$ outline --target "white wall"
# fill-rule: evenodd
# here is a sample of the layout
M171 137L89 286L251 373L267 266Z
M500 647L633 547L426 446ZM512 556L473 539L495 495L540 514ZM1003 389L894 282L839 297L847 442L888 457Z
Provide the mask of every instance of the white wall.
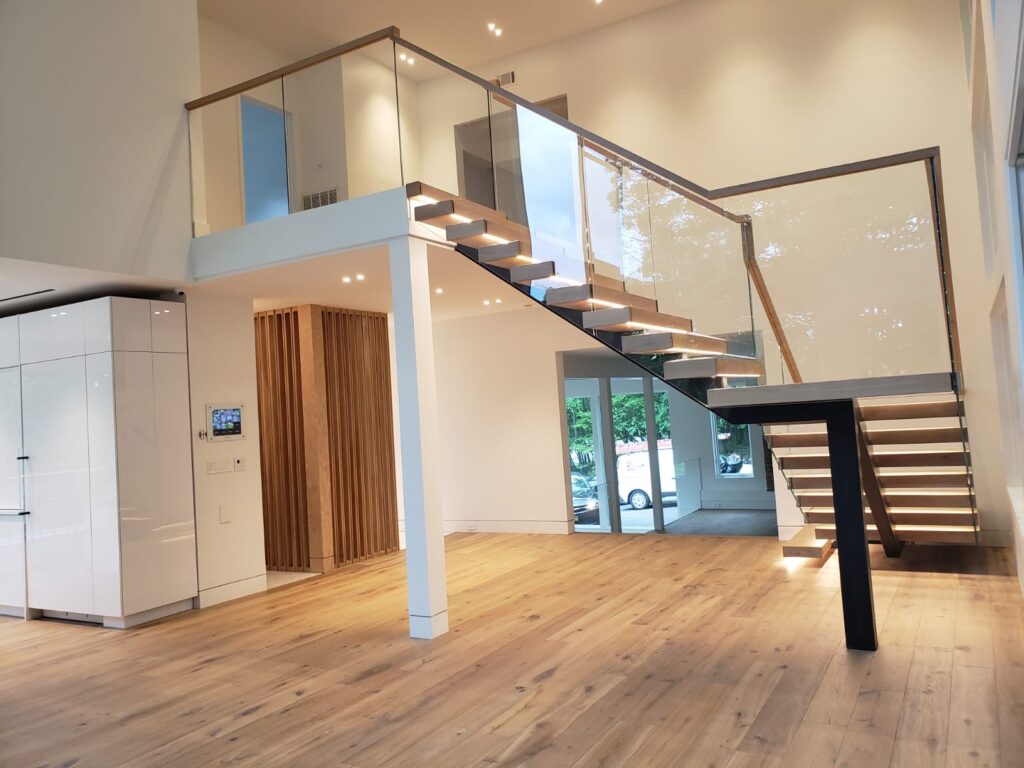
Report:
M1020 197L1014 165L1024 131L1024 77L1021 73L1022 47L1024 43L1024 4L1019 0L976 2L968 36L970 48L970 80L979 194L986 233L985 252L986 279L985 295L989 302L993 348L998 373L997 408L992 410L1004 425L1002 435L1007 467L1006 485L1011 509L1011 529L1014 533L1019 575L1024 589L1024 508L1024 257L1021 246Z
M175 279L186 275L190 221L188 144L184 103L198 94L199 80L196 1L192 0L140 3L129 0L96 0L88 3L3 1L0 5L0 91L4 99L0 129L0 254L23 259Z
M187 301L190 381L192 413L200 608L265 589L266 581L253 310L251 300L212 294L198 289L188 292ZM246 438L238 441L210 442L198 438L196 434L206 422L206 404L238 401L245 406ZM245 470L210 474L209 462L231 461L241 456Z
M511 532L564 533L571 531L571 517L566 495L565 452L562 435L562 414L556 352L592 347L597 344L575 328L538 306L525 309L434 322L434 333L441 453L441 477L445 530Z

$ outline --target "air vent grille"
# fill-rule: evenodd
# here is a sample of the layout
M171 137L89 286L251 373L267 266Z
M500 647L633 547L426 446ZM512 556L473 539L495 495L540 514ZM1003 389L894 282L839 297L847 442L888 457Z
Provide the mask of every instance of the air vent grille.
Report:
M303 210L308 210L336 203L338 202L337 186L326 190L305 195L303 195Z

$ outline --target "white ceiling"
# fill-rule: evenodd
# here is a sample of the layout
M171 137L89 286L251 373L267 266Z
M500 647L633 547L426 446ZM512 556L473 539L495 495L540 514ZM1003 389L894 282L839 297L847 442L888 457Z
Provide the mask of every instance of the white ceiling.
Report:
M198 0L199 14L297 59L392 25L399 27L403 38L461 66L471 68L477 64L629 18L671 4L679 0L545 0L520 0L501 2L494 0L446 0L430 3L414 0L213 0ZM496 22L504 32L498 39L485 28L488 22Z
M142 297L159 295L172 289L176 286L171 282L84 269L68 267L18 259L0 258L0 317L59 305L111 294Z
M387 251L383 246L335 254L203 282L196 287L200 290L245 297L253 300L255 311L261 311L305 304L316 304L387 313L391 308L390 284ZM430 246L428 250L433 315L437 319L449 319L537 306L533 301L460 254L444 248ZM350 283L341 282L346 275L352 279ZM364 281L355 279L358 274L364 275Z

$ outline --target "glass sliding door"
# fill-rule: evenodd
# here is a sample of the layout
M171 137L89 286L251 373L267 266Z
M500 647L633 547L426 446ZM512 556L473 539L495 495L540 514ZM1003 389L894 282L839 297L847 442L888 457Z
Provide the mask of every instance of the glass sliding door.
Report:
M622 532L637 533L649 532L655 529L655 512L654 508L660 475L656 476L657 469L652 467L649 440L657 438L648 433L647 403L641 378L612 378L611 383L611 398L616 472L622 528ZM671 464L671 452L669 448L669 461Z
M580 532L612 532L612 508L605 468L605 457L600 402L600 388L597 379L566 379L565 384L565 403L570 473L570 487L575 531Z

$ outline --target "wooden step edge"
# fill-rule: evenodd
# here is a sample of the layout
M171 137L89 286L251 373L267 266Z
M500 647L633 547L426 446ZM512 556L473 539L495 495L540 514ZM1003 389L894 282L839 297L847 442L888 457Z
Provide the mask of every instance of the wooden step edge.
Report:
M783 557L795 557L813 559L823 562L830 556L833 550L833 541L828 538L819 538L815 535L814 526L805 525L795 536L784 542L782 547Z
M656 311L656 300L622 291L591 284L564 286L550 289L545 296L545 302L552 306L588 311L604 308L615 308L631 307L639 310Z
M627 354L693 354L706 355L727 354L728 342L722 338L691 333L651 332L645 332L626 336L621 339L621 350Z
M894 525L893 530L899 540L908 542L925 543L976 544L976 536L974 528L970 526L936 526ZM823 525L818 525L813 527L816 535L822 538L835 537L835 526ZM874 525L866 525L868 540L874 542L880 541Z
M584 330L604 330L626 332L634 332L642 330L650 330L674 332L692 332L692 321L688 319L640 309L632 307L622 307L591 310L583 313L582 318Z

